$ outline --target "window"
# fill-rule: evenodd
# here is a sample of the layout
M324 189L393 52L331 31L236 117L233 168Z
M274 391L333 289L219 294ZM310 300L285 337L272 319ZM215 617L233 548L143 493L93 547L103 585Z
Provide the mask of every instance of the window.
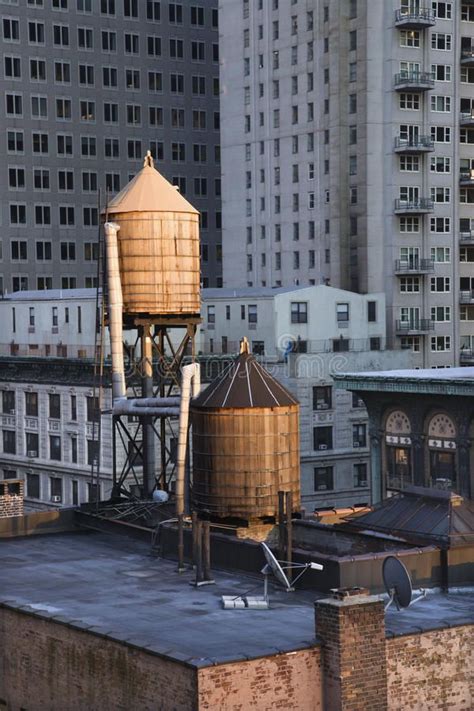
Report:
M92 11L92 0L77 0L77 9L78 13L91 13ZM110 2L114 3L116 1L114 0L110 0ZM102 11L102 0L101 1L101 13Z
M20 203L10 203L9 207L10 211L10 225L26 225L26 204ZM22 242L16 243L12 241L12 244L25 244ZM12 259L14 259L13 253L12 249Z
M33 21L29 21L28 24L28 39L30 44L44 44L45 40L44 23Z
M448 305L447 307L442 306L440 307L431 307L431 320L435 322L451 322L451 309Z
M408 93L402 92L399 96L399 104L401 110L420 110L420 95L415 93Z
M77 31L78 45L78 49L82 49L93 50L93 30L90 28L78 27Z
M8 167L8 180L9 188L16 190L21 190L25 188L25 169L18 167Z
M54 81L58 84L71 84L71 65L67 62L54 62Z
M6 105L6 112L7 116L22 116L23 112L23 98L21 94L10 93L6 93L5 97Z
M430 160L430 168L431 172L440 173L451 173L451 157L436 156L432 156Z
M125 69L125 85L127 89L136 90L140 89L140 71L133 69Z
M56 119L62 121L70 121L72 116L72 108L70 99L62 98L57 98L55 104L56 102Z
M377 320L377 302L373 301L368 301L367 304L367 318L368 322L376 322Z
M450 277L430 277L430 292L450 292Z
M83 207L83 225L86 227L92 227L98 225L98 207Z
M79 84L85 86L94 86L94 66L90 65L80 64L79 67Z
M19 20L12 18L3 18L2 22L3 34L3 40L6 42L19 42L20 37L19 30Z
M24 153L24 136L23 131L13 130L7 130L7 149L8 153Z
M39 455L39 437L37 433L33 433L27 432L25 437L26 451L26 456L29 458L37 458Z
M124 17L133 18L138 18L138 0L124 0Z
M75 211L73 206L65 205L61 205L59 208L59 225L66 227L71 227L75 225Z
M400 293L418 293L420 290L420 281L419 277L400 277Z
M419 156L411 155L401 155L399 159L400 163L400 171L405 172L419 172L420 168L420 161Z
M349 50L354 52L357 48L357 32L358 31L354 30L349 32Z
M147 0L146 5L146 13L147 19L152 21L159 22L161 18L161 3L157 0Z
M451 98L448 96L444 96L430 95L430 102L431 110L435 112L439 112L448 113L451 111Z
M308 306L307 302L291 302L290 310L291 316L291 323L296 324L308 323Z
M430 232L435 233L450 233L450 218L448 217L442 218L444 217L431 217L430 220Z
M448 247L431 247L431 257L432 261L439 263L451 263L451 249ZM463 261L462 256L461 257L461 261ZM462 254L462 247L461 252Z
M60 255L61 261L66 262L74 262L76 259L76 246L74 242L60 242Z
M2 393L2 410L3 414L10 415L15 415L16 400L15 391L7 391L5 389Z
M73 139L72 135L66 134L57 134L57 152L58 156L73 156Z
M27 496L30 498L40 499L40 478L39 474L27 473L26 477L26 481L27 485L26 490Z
M367 447L367 431L366 433L367 428L366 424L352 424L352 430L353 448Z
M349 113L354 115L357 111L357 95L355 94L350 94L349 97Z
M96 138L91 136L81 136L81 157L96 157Z
M431 201L438 203L450 203L450 188L437 187L435 188L431 188Z
M431 34L431 48L439 50L447 51L451 50L452 46L452 38L451 34L439 33L435 32Z
M51 209L50 205L38 204L34 206L35 222L35 226L45 226L51 224Z
M451 336L435 336L431 338L431 352L443 352L451 350Z
M333 430L332 426L319 426L313 428L313 447L315 451L331 450L333 447Z
M51 393L49 395L49 418L54 419L60 419L61 415L60 399L60 395Z
M368 486L367 473L367 463L356 463L353 470L354 474L353 482L354 488L364 488Z
M420 32L413 30L400 30L400 47L407 47L416 48L420 47Z
M170 24L183 24L183 8L181 4L173 3L169 3L169 20Z
M53 24L53 45L59 47L69 47L69 27L66 25Z
M21 77L21 61L19 57L4 56L4 72L5 78L16 79Z
M334 475L332 466L327 466L325 467L320 467L314 468L314 491L325 491L334 489Z
M51 435L49 437L49 442L50 460L61 461L61 436ZM57 481L61 484L62 480L59 478L54 480ZM53 481L53 478L50 480Z
M451 128L443 126L431 126L431 138L434 142L441 143L451 143ZM461 142L463 142L462 137L462 128L461 131Z
M313 386L313 410L322 410L331 409L332 405L332 386Z
M431 73L435 81L444 82L451 82L452 69L451 65L439 64L431 64Z
M337 303L336 306L336 319L338 323L345 322L349 322L349 303Z

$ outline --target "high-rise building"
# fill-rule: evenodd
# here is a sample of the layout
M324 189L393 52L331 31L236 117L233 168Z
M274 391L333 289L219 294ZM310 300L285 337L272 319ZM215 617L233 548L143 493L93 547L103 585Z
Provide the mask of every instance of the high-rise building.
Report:
M388 334L396 348L414 350L419 366L442 366L473 362L474 332L474 59L474 1L421 3L417 0L240 0L221 0L221 50L224 286L282 286L325 283L359 292L386 292Z
M0 130L0 291L84 287L95 286L97 274L97 249L100 189L102 204L121 189L142 165L146 150L152 151L157 168L187 196L202 214L203 284L221 286L220 143L217 0L201 0L197 4L136 0L0 0L0 29L2 46Z

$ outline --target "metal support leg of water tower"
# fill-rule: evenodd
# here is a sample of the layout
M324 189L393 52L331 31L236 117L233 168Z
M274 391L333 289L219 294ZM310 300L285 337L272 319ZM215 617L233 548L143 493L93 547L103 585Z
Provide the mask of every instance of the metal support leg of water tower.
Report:
M152 417L142 417L143 445L143 494L144 498L148 497L153 492L156 483L155 474L155 457L154 434L153 422ZM149 326L143 326L141 329L141 351L142 361L141 365L142 377L142 397L153 397L153 370L152 339Z

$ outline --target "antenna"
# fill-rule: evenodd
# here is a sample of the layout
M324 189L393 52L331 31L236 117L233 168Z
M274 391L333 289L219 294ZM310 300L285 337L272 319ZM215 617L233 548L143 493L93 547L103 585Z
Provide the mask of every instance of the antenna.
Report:
M426 597L426 591L422 589L422 593L419 597L412 600L412 584L410 576L405 566L400 560L393 556L388 556L383 563L382 572L385 588L389 596L389 601L385 607L385 612L394 602L399 612L401 608L406 608Z
M286 575L285 570L299 569L301 571L296 577L293 582L294 585L303 575L308 569L319 570L323 570L323 565L314 562L302 563L289 563L277 560L273 553L266 543L262 542L261 545L266 560L266 564L261 571L264 577L264 591L263 596L248 597L247 593L236 597L230 596L222 596L222 601L224 609L268 609L270 606L268 592L268 578L271 572L278 581L284 587L286 592L294 592L294 588Z

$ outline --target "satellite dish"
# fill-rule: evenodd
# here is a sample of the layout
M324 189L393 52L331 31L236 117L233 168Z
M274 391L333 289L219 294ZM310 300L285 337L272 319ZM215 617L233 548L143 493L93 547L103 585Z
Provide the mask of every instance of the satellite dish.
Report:
M393 556L388 556L383 563L382 572L385 588L389 596L389 602L385 607L385 611L394 602L398 610L408 607L426 596L426 592L422 589L422 593L419 597L412 600L412 585L410 576L405 566L400 560Z
M250 597L247 593L237 596L222 596L222 601L224 609L267 609L270 607L268 594L268 577L271 572L287 592L293 592L294 590L284 570L297 569L301 571L294 580L295 584L308 569L319 570L323 570L323 565L314 562L304 563L296 563L286 564L278 561L266 543L262 542L261 544L266 561L266 564L261 571L264 577L264 589L263 596L254 596Z
M292 591L293 589L290 583L286 574L278 561L266 543L262 542L261 544L266 561L269 568L275 577L283 586L287 591Z

